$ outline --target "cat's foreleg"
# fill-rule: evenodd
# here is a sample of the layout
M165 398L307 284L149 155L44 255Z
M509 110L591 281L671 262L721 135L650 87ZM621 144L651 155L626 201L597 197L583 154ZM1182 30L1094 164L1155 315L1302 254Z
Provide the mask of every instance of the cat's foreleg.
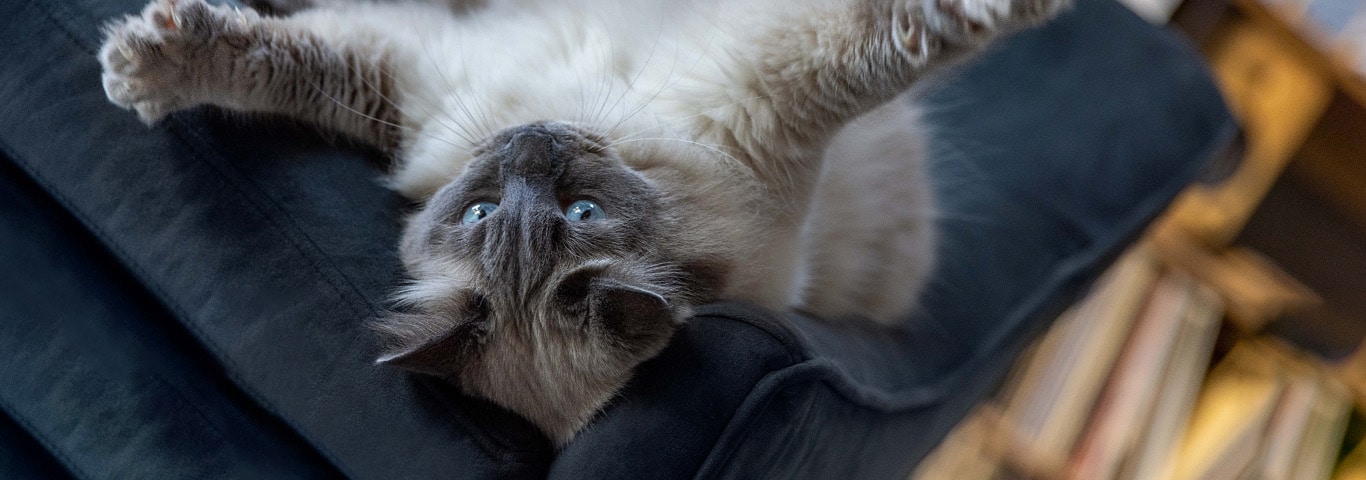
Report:
M734 39L727 58L737 59L734 63L718 62L723 87L719 94L696 104L703 122L699 130L713 134L711 140L744 153L757 175L777 191L806 191L818 170L820 153L835 132L846 123L898 95L928 73L975 52L1004 33L1043 22L1072 0L885 0L853 1L799 0L781 5L752 5L755 10L730 32Z
M239 111L282 114L309 121L381 147L396 146L403 121L395 104L397 94L394 79L386 70L387 53L380 44L367 48L332 44L285 19L262 17L253 10L210 5L200 0L157 0L147 6L140 16L130 16L106 27L106 40L99 53L104 88L111 102L136 111L142 120L150 124L175 111L207 103Z

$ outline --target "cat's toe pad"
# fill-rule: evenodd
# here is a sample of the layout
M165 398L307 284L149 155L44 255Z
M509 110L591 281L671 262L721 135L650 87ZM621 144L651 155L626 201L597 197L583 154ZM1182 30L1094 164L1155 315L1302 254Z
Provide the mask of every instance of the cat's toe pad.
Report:
M151 124L173 111L193 106L194 88L203 85L202 77L211 74L213 69L205 61L218 57L210 50L232 39L232 30L245 24L250 18L231 9L211 6L200 0L158 0L149 4L139 16L129 16L105 27L105 41L97 55L103 69L101 80L108 98L115 105L134 110L144 122Z
M144 121L150 124L158 120L173 108L176 98L174 83L178 81L179 73L175 71L166 55L162 39L156 30L143 23L140 18L131 18L107 28L107 38L98 55L103 70L101 78L108 99L116 105L135 110Z

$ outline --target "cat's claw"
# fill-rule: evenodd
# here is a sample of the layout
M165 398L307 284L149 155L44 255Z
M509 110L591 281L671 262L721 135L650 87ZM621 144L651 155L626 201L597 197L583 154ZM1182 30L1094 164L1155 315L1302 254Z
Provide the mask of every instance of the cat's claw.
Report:
M956 21L960 31L969 34L988 29L1016 29L1038 25L1052 18L1061 10L1073 2L1070 0L933 0L933 7L947 18Z
M254 12L239 12L229 8L212 6L201 0L155 0L145 7L140 16L129 16L106 27L106 37L98 55L103 71L101 78L108 99L116 105L136 111L140 119L150 125L174 111L190 107L196 103L194 92L196 76L208 73L198 71L211 43L233 28L241 28L255 16Z
M913 7L902 12L895 18L896 44L916 61L923 62L946 42L968 43L987 40L1001 33L1038 25L1057 15L1059 11L1071 4L1073 0L922 0L912 3Z

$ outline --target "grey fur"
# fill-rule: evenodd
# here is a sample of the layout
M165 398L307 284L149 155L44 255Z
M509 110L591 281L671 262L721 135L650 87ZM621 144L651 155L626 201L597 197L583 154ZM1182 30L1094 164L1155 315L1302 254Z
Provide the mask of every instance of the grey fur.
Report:
M933 263L934 240L923 140L914 108L902 95L913 83L977 51L1000 34L1047 19L1069 0L895 0L697 1L678 8L672 2L584 0L536 4L515 0L369 3L340 0L275 0L272 16L189 0L154 0L142 13L110 24L99 57L108 98L152 123L177 110L205 103L240 111L290 115L396 152L398 161L390 183L425 205L409 219L399 251L412 282L398 292L399 312L375 322L388 343L380 362L442 377L525 416L562 446L612 398L640 363L658 354L694 306L723 296L748 300L773 308L793 307L826 317L861 315L886 324L904 318ZM563 209L579 198L598 202L606 216L596 221L570 222ZM485 200L499 207L477 223L461 222L467 208ZM654 53L673 49L672 68ZM596 27L588 13L608 18Z

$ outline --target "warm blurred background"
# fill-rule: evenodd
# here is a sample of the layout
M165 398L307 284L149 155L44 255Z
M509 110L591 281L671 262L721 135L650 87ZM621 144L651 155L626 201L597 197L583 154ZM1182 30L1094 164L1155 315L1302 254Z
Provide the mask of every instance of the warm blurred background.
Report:
M921 466L913 478L963 480L997 478L1092 479L1366 479L1366 197L1366 0L1121 0L1147 20L1167 26L1202 52L1243 128L1243 142L1231 151L1218 153L1217 167L1205 182L1191 187L1128 254L1023 357L995 397L978 408Z

